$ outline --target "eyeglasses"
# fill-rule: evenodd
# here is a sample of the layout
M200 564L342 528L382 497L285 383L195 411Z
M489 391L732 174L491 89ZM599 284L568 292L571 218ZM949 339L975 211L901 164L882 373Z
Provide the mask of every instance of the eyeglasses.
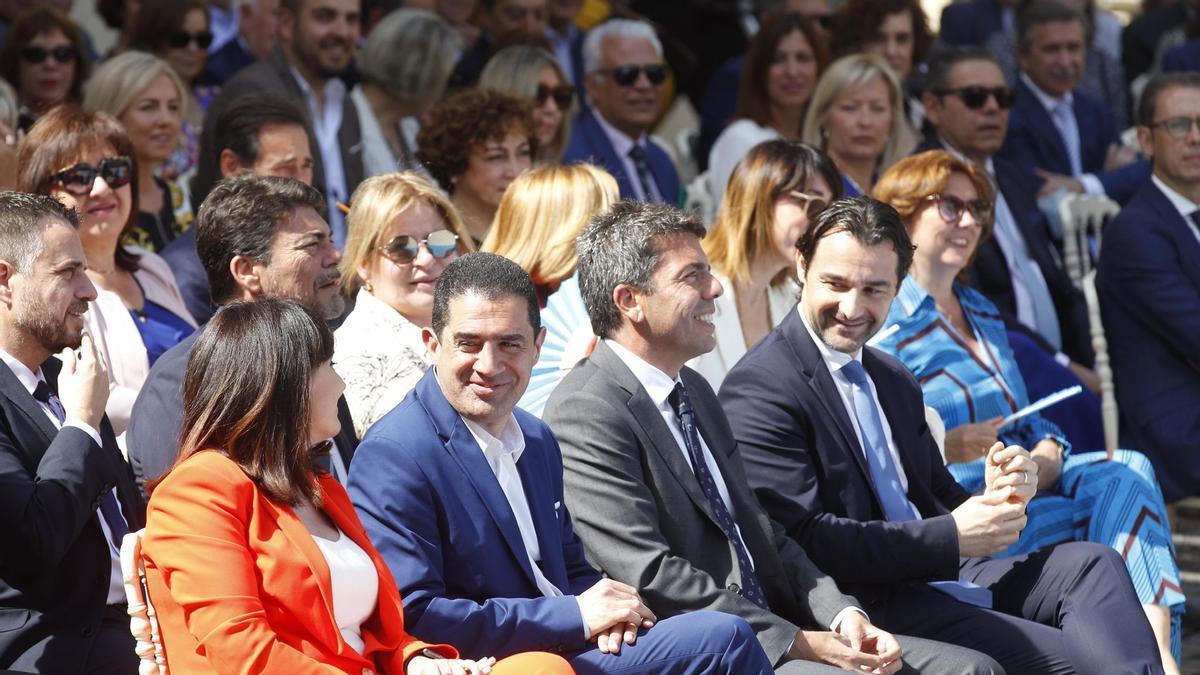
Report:
M60 170L49 177L50 183L59 185L67 192L73 195L81 196L90 194L97 176L102 177L108 186L115 190L130 183L133 170L133 160L125 155L101 160L96 167L82 162Z
M562 85L555 87L550 87L544 84L538 84L535 97L538 106L544 105L548 99L553 98L556 105L560 110L566 110L571 106L574 96L574 88L569 85Z
M74 48L70 46L61 46L49 49L34 45L30 45L21 49L19 52L21 59L31 64L39 64L45 61L48 57L52 57L55 61L61 64L72 63L76 58L76 53Z
M959 97L967 108L974 110L982 108L986 103L989 97L995 98L998 107L1002 109L1009 109L1013 103L1015 96L1014 92L1008 88L1003 86L994 87L972 86L966 86L955 89L949 89L935 90L930 92L937 96L954 95Z
M634 86L643 72L652 86L662 85L667 76L667 67L662 64L648 64L646 65L627 65L614 68L593 71L598 74L605 74L611 76L616 83L623 87Z
M816 218L828 205L828 201L823 197L794 190L785 194L789 197L803 202L802 207L810 221Z
M951 195L935 194L926 197L924 201L936 201L940 217L950 226L958 226L961 221L964 212L969 212L976 224L981 226L991 220L991 205L981 200L975 200L968 202Z
M208 49L213 42L214 36L210 31L202 31L195 33L189 33L185 31L177 31L168 36L167 43L171 48L182 49L188 47L189 44L193 44L200 49Z
M434 258L445 258L452 252L458 250L459 237L449 230L439 230L429 234L424 240L418 240L408 235L400 235L377 247L382 255L397 264L408 264L413 262L419 254L419 247L423 245Z
M1152 129L1161 127L1165 129L1168 135L1175 140L1183 140L1189 135L1194 126L1200 127L1200 117L1179 116L1146 125Z

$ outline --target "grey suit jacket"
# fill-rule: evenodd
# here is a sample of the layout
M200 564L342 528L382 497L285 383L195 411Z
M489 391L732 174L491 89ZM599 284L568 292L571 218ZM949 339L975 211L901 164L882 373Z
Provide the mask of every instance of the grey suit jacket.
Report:
M670 430L644 388L620 358L602 341L591 355L572 370L551 395L544 416L561 445L564 463L565 499L590 561L612 577L638 588L650 608L661 618L703 609L723 611L744 618L753 627L764 650L775 663L783 661L799 627L826 630L840 610L859 603L844 594L764 512L749 489L733 435L711 387L699 374L685 367L680 375L693 403L702 434L726 482L739 528L772 611L768 612L740 595L741 574L733 547L717 523L703 493Z

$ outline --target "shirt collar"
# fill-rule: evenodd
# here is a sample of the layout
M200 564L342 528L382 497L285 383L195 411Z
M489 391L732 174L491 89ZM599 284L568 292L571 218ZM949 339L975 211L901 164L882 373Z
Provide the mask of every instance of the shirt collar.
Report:
M463 421L481 449L493 471L498 469L500 459L505 455L511 454L514 463L519 460L525 448L525 438L514 415L510 413L499 438L494 437L480 425L463 417Z
M664 372L644 360L622 345L611 339L603 340L631 371L648 394L657 407L661 409L669 405L667 401L675 386L679 381L678 377L672 378Z
M36 373L32 371L20 361L4 350L0 350L0 359L16 376L29 393L32 394L39 382L43 381L43 379L40 367Z
M943 137L939 133L938 139L944 150L953 157L974 166L975 162L967 157ZM990 155L984 165L986 172L994 179L995 175L994 162Z
M899 292L893 302L897 303L906 316L913 316L921 306L926 303L936 304L932 297L910 274L902 282Z
M847 354L830 348L816 333L801 308L801 304L797 303L796 309L806 330L818 349L826 366L831 373L835 373L852 361L862 362L862 351L861 347L852 354Z
M1060 103L1066 103L1068 107L1073 106L1073 93L1069 92L1058 98L1052 96L1039 87L1023 72L1020 75L1022 82L1031 90L1048 113L1053 113Z
M344 82L338 77L332 77L325 81L323 88L323 92L327 104L332 101L339 101L345 96L346 90ZM290 62L288 66L292 76L297 83L306 98L314 98L314 94L312 89L307 81L295 67Z
M628 157L629 151L636 145L645 146L646 133L641 134L637 139L633 139L610 124L599 111L595 111L594 116L603 131L619 157L624 158Z
M1196 212L1200 208L1200 204L1196 203L1174 190L1163 181L1156 174L1152 174L1151 178L1154 184L1162 191L1164 195L1172 205L1190 223L1192 214Z

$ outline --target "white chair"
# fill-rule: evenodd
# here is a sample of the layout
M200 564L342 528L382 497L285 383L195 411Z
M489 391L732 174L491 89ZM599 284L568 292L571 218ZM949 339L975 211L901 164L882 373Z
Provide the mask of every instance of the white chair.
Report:
M1113 376L1106 337L1101 317L1100 306L1095 286L1096 271L1092 270L1083 279L1083 291L1087 305L1092 345L1095 356L1094 368L1100 381L1101 395L1101 409L1106 450L1111 454L1118 446L1119 413L1115 395Z
M697 176L684 187L684 210L695 212L699 215L706 229L711 227L716 211L717 206L714 201L709 184L709 174L707 171Z
M122 541L120 555L122 574L127 598L131 632L136 642L135 650L140 660L139 675L170 675L155 611L150 601L141 549L144 529L126 535Z
M1092 254L1098 255L1100 248L1103 224L1120 212L1120 206L1114 201L1106 197L1081 194L1070 194L1059 203L1059 213L1062 224L1062 235L1066 270L1074 284L1082 290L1084 278L1092 267Z

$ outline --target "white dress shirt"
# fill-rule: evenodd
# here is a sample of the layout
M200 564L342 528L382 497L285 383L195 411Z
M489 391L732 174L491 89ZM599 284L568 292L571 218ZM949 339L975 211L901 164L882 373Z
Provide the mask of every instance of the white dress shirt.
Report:
M649 160L647 156L647 170L651 195L645 195L636 165L629 154L634 145L638 145L648 152L649 141L648 136L644 133L635 140L611 125L598 111L594 111L594 116L613 148L620 161L632 187L635 200L664 202L663 197L660 193L654 176L648 167Z
M1073 94L1069 92L1063 96L1057 98L1044 91L1033 82L1023 71L1020 75L1022 80L1035 95L1050 117L1056 129L1064 139L1064 145L1070 155L1072 147L1076 149L1078 153L1073 157L1069 157L1070 162L1076 166L1082 166L1082 142L1073 110ZM1093 174L1085 173L1081 170L1075 177L1083 186L1086 193L1091 195L1102 196L1106 195L1103 185L1097 176ZM1070 130L1061 126L1055 111L1060 104L1066 104L1072 121ZM1065 137L1069 134L1073 135L1076 141L1073 145L1067 142Z
M345 84L340 78L332 77L325 82L322 93L323 99L320 106L313 90L295 67L288 66L301 91L312 122L313 131L321 157L325 180L325 188L328 204L328 219L336 246L340 251L344 246L346 235L345 215L337 207L337 202L348 202L349 196L340 143L338 136L343 119L343 106L347 91Z
M112 531L98 508L95 515L101 527L110 552L111 564L110 583L106 601L109 605L127 602L120 561L120 552L112 542ZM38 385L44 378L40 369L35 373L6 351L0 349L0 359L15 375L31 396ZM47 404L37 402L55 428L74 427L87 433L100 447L104 444L97 430L81 420L68 417L61 423L53 410ZM123 519L125 515L119 497L116 501ZM115 487L111 492L117 498Z
M1200 229L1192 218L1193 214L1200 210L1200 205L1179 193L1170 187L1155 174L1152 174L1152 180L1155 186L1160 189L1172 205L1180 214L1191 230L1194 236L1200 241Z

